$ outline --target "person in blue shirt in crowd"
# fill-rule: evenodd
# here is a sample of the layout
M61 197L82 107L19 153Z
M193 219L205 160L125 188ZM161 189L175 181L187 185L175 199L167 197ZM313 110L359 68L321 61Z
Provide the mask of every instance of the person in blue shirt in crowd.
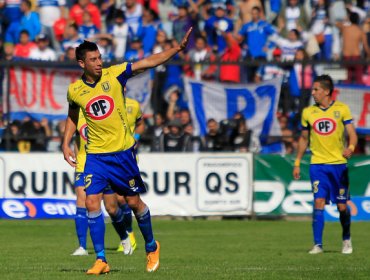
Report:
M144 9L142 17L142 21L139 26L137 34L138 37L140 37L142 42L144 53L149 54L147 53L152 53L154 45L155 45L157 32L160 29L162 29L162 25L157 14L152 10L150 9Z
M144 52L141 39L137 36L133 37L132 37L130 41L130 46L129 50L126 51L124 60L127 61L134 62L132 61L137 61L144 58L147 54Z
M226 16L226 5L222 4L218 4L215 11L215 15L206 20L204 30L206 31L208 44L212 47L212 49L218 53L218 55L221 55L225 49L227 44L223 36L222 37L222 32L232 32L234 26L232 20Z
M244 57L244 59L266 60L267 54L266 52L268 37L276 33L276 29L270 24L266 21L261 19L261 9L258 7L252 7L252 21L249 22L243 25L241 29L238 33L238 39L239 43L244 43L246 50ZM256 71L258 67L256 66L254 67L249 67L247 70L248 75L247 80L251 82L254 78Z

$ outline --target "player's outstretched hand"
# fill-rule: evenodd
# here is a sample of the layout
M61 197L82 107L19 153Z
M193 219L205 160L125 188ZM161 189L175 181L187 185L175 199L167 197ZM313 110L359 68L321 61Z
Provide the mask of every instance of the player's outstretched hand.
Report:
M293 170L293 175L294 179L299 180L300 178L300 168L299 166L295 166Z
M74 153L69 146L62 146L62 147L64 158L72 167L76 167L76 158Z
M193 27L190 27L189 29L182 40L180 45L179 46L180 50L184 50L186 47L187 46L189 37L193 29Z

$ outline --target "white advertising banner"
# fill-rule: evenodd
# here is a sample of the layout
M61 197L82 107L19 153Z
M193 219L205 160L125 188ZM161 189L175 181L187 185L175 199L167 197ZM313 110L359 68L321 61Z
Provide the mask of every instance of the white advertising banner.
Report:
M140 154L139 164L143 179L147 186L148 192L142 195L143 200L148 204L153 215L193 216L214 215L250 215L252 211L252 187L253 159L252 154L231 154L226 153L214 154L203 153L193 154L177 154ZM73 187L74 171L63 159L62 154L30 153L32 154L2 153L0 157L0 218L71 218L74 214L75 204L74 206L75 197Z

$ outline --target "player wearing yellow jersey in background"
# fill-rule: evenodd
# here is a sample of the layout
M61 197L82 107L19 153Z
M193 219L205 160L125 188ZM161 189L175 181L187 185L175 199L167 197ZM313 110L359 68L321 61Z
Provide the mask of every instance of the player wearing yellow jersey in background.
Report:
M129 78L146 70L158 66L185 49L192 29L190 28L179 46L164 51L150 56L134 63L124 63L103 69L101 55L96 44L85 41L76 48L76 59L84 72L81 78L69 86L67 98L69 103L69 107L62 147L64 158L71 166L75 167L75 155L69 146L71 140L76 130L79 108L83 111L88 127L87 157L85 167L85 176L86 204L90 233L97 259L92 268L88 270L86 274L100 274L109 272L110 268L106 261L104 244L105 226L100 206L104 189L109 185L117 193L125 196L127 202L134 213L140 230L144 238L147 257L146 271L151 272L156 271L159 266L159 260L160 244L154 239L149 208L141 199L139 194L146 191L136 160L134 146L135 140L129 128L126 109L124 105L124 87Z
M352 117L348 106L341 102L332 100L332 94L334 87L331 77L327 75L323 75L317 77L314 81L312 91L312 95L316 104L304 109L302 115L301 123L303 128L301 136L298 143L298 148L296 160L294 166L293 175L295 179L300 179L300 162L306 150L309 142L312 154L310 168L310 176L314 198L313 221L312 225L314 238L314 247L308 252L311 254L323 253L323 247L322 238L324 226L324 206L330 201L337 204L340 215L340 221L343 229L342 236L343 243L342 254L351 254L353 250L350 234L350 229L351 219L349 210L347 207L347 200L349 200L349 183L348 176L347 161L353 154L357 141L357 135L352 121ZM345 145L344 130L346 130L349 138L347 147Z
M145 125L143 120L139 102L133 99L125 97L127 116L131 132L133 133L136 141L144 131ZM135 237L133 232L132 225L132 215L131 210L123 196L117 195L117 198L121 209L122 209L124 216L124 221L125 227L128 233L132 250L133 251L136 249L137 245ZM126 248L125 242L120 242L119 246L117 250L119 252L124 252Z

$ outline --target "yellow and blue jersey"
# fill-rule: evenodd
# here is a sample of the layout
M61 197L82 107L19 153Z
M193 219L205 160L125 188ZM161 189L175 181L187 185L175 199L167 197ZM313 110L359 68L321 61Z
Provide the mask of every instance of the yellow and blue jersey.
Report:
M352 123L352 116L349 107L343 103L338 101L334 101L327 109L322 109L316 105L309 106L303 110L301 122L303 129L309 129L310 133L310 148L312 153L311 164L342 164L348 162L342 155L344 148L344 132L346 124Z
M84 168L86 160L86 155L87 135L87 125L86 120L82 112L82 110L79 110L79 117L77 125L78 136L79 138L77 142L78 144L78 152L76 156L76 173L80 173L84 172Z
M142 118L142 113L140 107L140 103L137 101L133 99L125 97L126 107L126 109L128 121L131 133L134 134L135 132L136 125Z
M67 98L70 105L74 108L80 107L87 123L88 129L87 152L94 154L118 152L127 150L134 145L135 141L131 131L127 117L124 93L124 87L127 81L132 76L131 63L122 63L124 64L115 65L108 68L104 68L100 79L93 84L89 84L83 77L70 85L68 91Z
M78 152L76 157L77 159L76 169L76 173L80 173L84 172L84 168L86 160L86 149L88 133L87 132L87 125L86 120L81 109L79 112L79 117L77 127L78 135L79 139L78 144ZM129 98L125 98L127 114L128 123L131 131L133 134L135 131L136 123L142 119L142 113L140 107L140 103L133 99Z

